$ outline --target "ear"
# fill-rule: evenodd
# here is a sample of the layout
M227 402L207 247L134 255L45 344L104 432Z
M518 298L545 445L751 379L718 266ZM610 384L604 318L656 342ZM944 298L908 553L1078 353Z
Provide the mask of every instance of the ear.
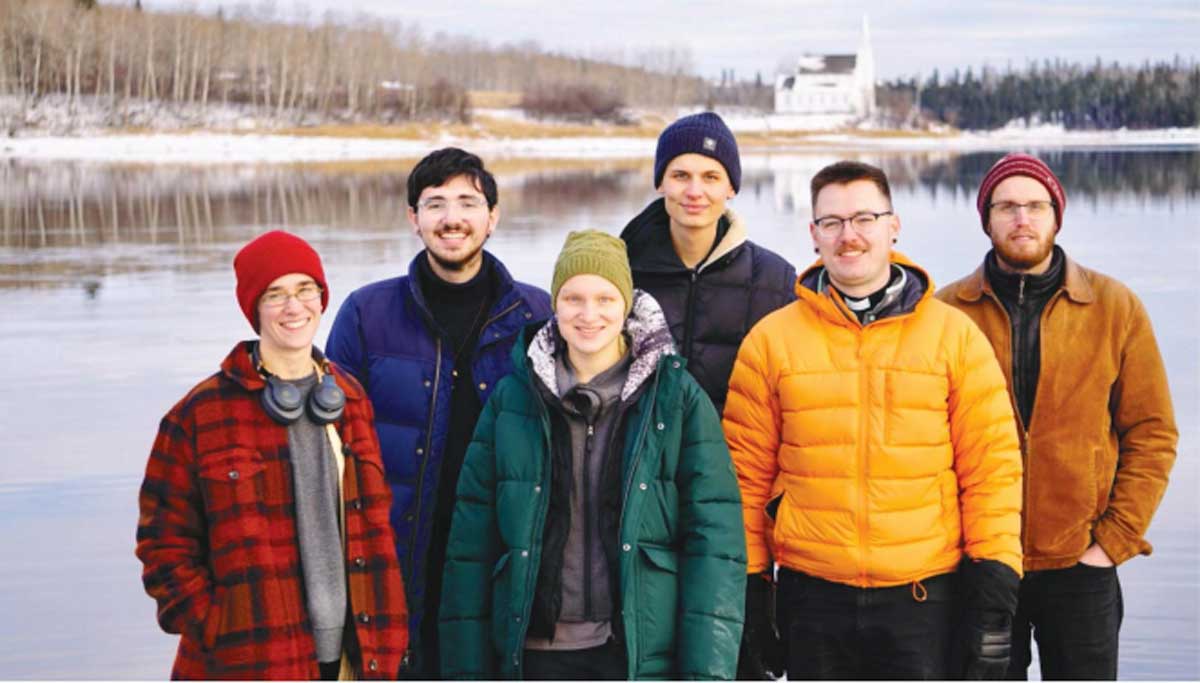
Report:
M495 229L500 218L500 208L497 204L489 210L489 216L486 236L489 237Z
M893 243L897 240L901 229L901 220L898 214L892 214L892 225L890 231L890 237Z
M820 254L819 243L815 223L810 222L809 225L810 237L812 241L814 253Z
M420 233L420 229L417 217L417 212L413 207L409 206L406 212L407 218L415 233L419 235Z

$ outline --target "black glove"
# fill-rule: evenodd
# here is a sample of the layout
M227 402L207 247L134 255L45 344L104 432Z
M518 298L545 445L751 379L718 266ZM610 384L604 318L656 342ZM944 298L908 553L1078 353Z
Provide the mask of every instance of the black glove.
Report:
M738 680L773 680L783 675L785 667L785 652L774 623L774 584L768 576L753 574L747 576L744 631L740 647L737 674Z
M966 655L963 676L964 680L1005 680L1009 665L1011 650L1011 619L1007 614L981 610L968 609L965 618L963 635L966 639L965 648Z
M1012 619L1016 611L1020 582L1020 576L1008 566L996 560L973 560L968 557L963 560L959 569L962 591L962 621L960 631L962 657L960 665L961 676L967 680L1001 680L1006 678L1012 647Z

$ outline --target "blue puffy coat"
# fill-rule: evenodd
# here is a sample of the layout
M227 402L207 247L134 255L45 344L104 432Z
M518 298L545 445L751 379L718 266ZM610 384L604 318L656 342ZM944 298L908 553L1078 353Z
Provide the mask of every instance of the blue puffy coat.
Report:
M407 275L368 284L350 294L338 312L326 346L326 355L354 375L364 387L375 408L375 425L393 501L390 516L408 600L411 634L417 636L424 610L425 573L442 457L450 415L453 350L444 342L419 286L418 259L427 258L423 250L411 261ZM496 383L512 370L511 348L526 324L544 322L551 314L549 295L539 288L515 281L497 258L484 251L485 267L493 268L501 287L481 329L471 368L481 404L485 404Z

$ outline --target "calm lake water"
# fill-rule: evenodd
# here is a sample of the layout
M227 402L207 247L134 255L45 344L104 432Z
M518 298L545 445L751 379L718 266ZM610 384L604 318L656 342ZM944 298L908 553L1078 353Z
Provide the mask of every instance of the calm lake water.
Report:
M323 256L333 296L317 342L321 344L343 296L362 284L402 272L421 245L404 221L404 163L334 167L121 167L81 164L0 164L0 355L8 359L0 416L8 456L0 460L0 546L0 678L159 679L168 675L177 639L159 632L133 553L137 489L159 418L193 384L212 371L236 341L252 335L236 305L231 260L238 247L263 230L284 227L310 240ZM1137 292L1150 312L1168 369L1182 438L1170 486L1149 534L1155 554L1132 560L1120 569L1126 603L1119 674L1126 679L1200 679L1200 434L1200 311L1195 294L1200 275L1200 150L1193 148L1042 152L1064 181L1068 202L1060 243L1078 261L1122 279ZM999 153L902 153L746 155L742 193L730 204L747 222L752 238L803 268L815 259L807 231L809 178L822 166L846 155L883 166L892 179L895 206L903 221L899 246L943 285L977 267L988 245L974 208L974 188ZM521 279L548 287L554 258L568 230L592 227L616 232L653 197L649 160L626 162L497 161L502 217L489 248Z

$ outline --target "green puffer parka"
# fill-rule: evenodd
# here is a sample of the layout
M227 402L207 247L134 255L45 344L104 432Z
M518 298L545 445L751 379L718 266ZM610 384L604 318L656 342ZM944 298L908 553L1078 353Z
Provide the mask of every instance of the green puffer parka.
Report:
M621 517L619 527L619 603L627 652L629 679L733 679L743 621L746 554L738 487L715 409L674 351L663 313L651 296L636 291L633 309L626 325L633 357L622 399L646 385L625 415ZM536 383L553 382L554 319L534 334L531 327L513 349L514 371L493 391L480 418L460 476L445 569L440 616L443 675L447 678L521 678L524 645L535 593L551 487L551 422Z

